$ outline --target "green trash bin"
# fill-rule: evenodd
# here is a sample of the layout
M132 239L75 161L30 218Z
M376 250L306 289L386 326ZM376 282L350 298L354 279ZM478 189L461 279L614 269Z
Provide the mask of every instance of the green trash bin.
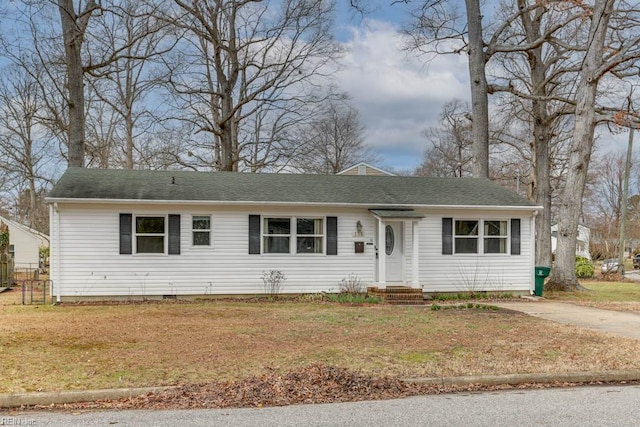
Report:
M543 291L544 283L545 278L549 276L552 267L544 266L535 266L535 289L534 294L540 297L543 295Z

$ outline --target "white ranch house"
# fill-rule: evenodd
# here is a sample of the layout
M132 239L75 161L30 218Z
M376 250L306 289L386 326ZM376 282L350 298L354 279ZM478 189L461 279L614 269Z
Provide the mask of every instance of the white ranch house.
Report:
M50 193L51 267L52 293L58 300L84 298L137 297L164 297L221 294L263 294L262 272L279 269L287 277L283 293L338 292L341 280L355 274L364 283L374 286L404 285L430 292L495 291L530 293L534 288L534 241L536 217L539 207L487 179L340 175L259 174L209 172L106 170L69 168Z

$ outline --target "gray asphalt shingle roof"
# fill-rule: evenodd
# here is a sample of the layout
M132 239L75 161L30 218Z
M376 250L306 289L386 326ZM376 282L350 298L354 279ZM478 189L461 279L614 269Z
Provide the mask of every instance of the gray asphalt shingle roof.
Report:
M53 188L49 196L50 201L62 199L95 199L183 201L250 202L348 204L360 204L394 206L492 206L535 207L533 203L487 179L469 178L440 178L428 177L320 175L290 174L256 174L229 172L161 171L69 168Z

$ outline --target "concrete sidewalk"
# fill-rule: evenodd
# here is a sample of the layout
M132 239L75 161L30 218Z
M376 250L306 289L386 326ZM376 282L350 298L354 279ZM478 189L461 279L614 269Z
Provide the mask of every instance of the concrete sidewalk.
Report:
M492 304L501 308L521 312L533 316L565 324L573 325L611 333L619 336L631 338L640 339L640 313L632 312L620 312L570 304L540 300L529 302L501 302Z

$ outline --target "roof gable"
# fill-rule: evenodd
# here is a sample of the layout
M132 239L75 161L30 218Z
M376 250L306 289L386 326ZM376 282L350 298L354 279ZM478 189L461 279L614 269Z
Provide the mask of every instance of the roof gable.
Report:
M51 191L48 201L72 200L185 201L248 203L373 205L378 206L503 206L537 208L533 203L487 179L382 176L333 175L275 174L256 174L228 172L157 171L69 168Z
M356 164L337 173L337 175L379 175L396 176L395 174L369 164L364 162L361 162ZM362 168L365 172L364 174L360 172Z
M16 221L0 216L0 222L4 222L6 225L10 227L10 235L13 231L13 233L18 232L32 239L39 241L46 240L48 243L49 239L49 236L25 225Z

